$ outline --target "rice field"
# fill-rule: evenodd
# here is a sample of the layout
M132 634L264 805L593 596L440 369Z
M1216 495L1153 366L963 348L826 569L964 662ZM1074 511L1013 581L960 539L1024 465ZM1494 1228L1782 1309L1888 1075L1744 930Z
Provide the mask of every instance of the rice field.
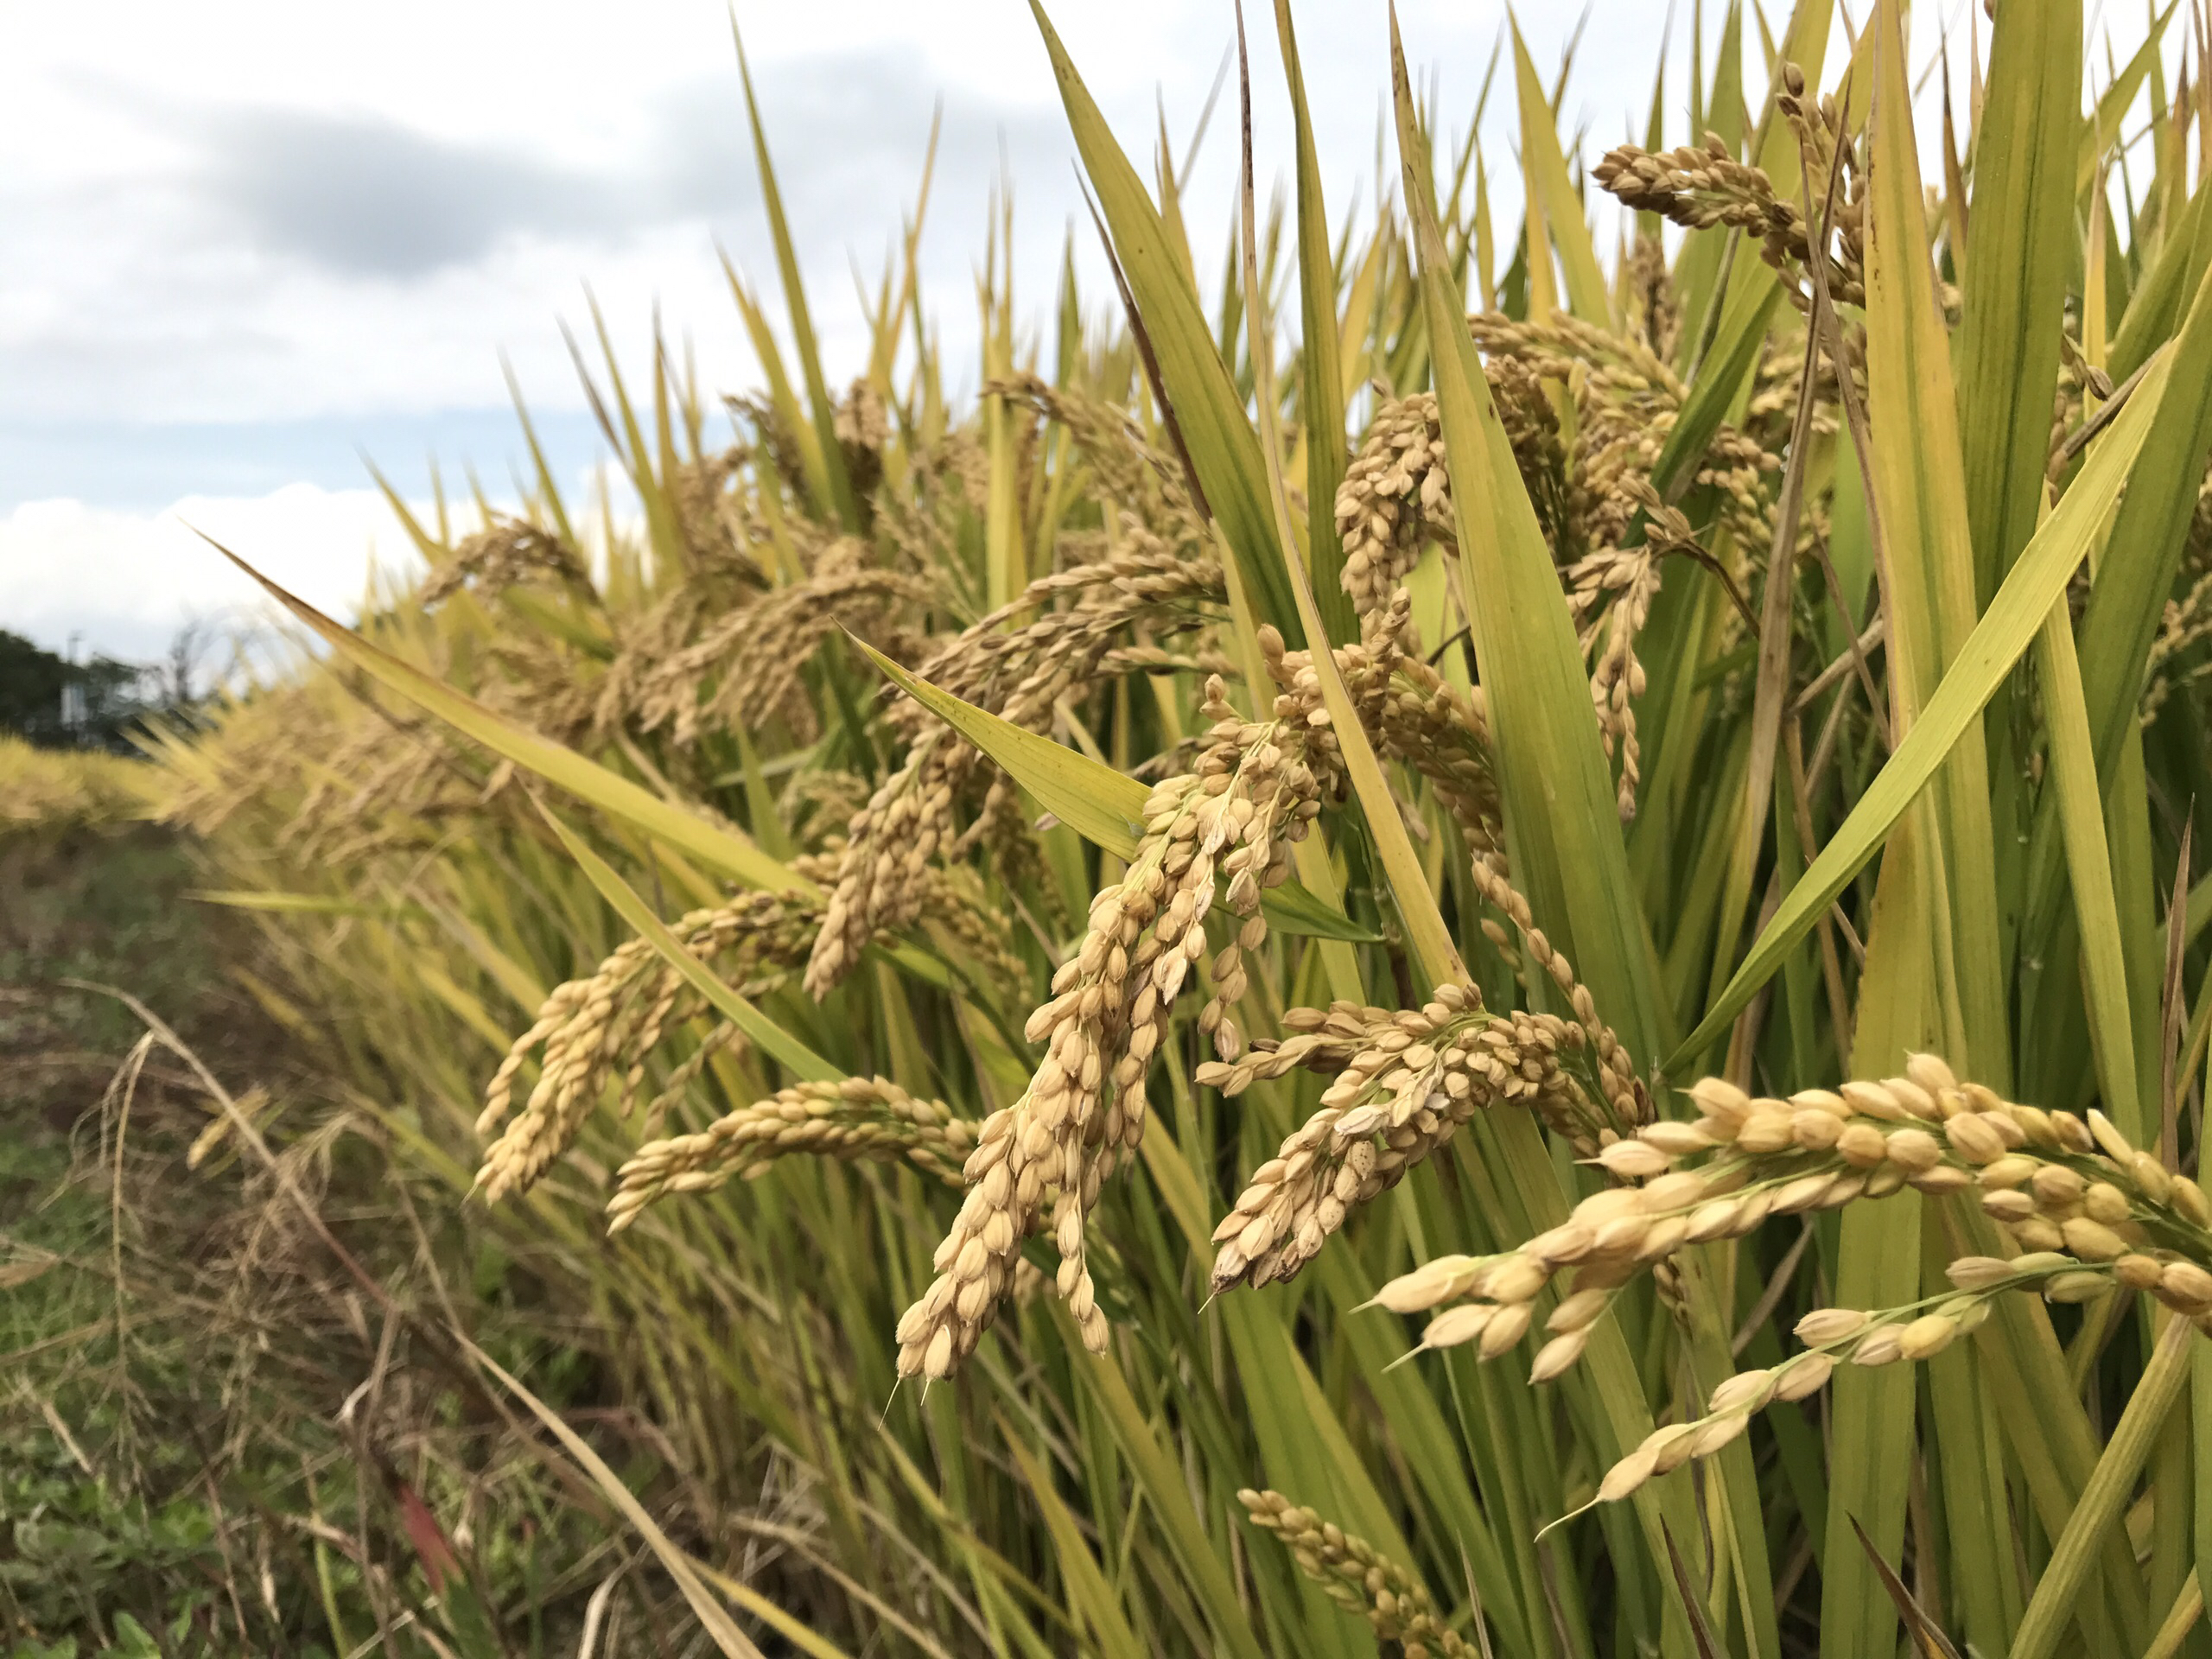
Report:
M1643 142L1592 156L1556 124L1554 76L1510 34L1490 85L1519 117L1512 155L1486 155L1418 98L1392 18L1394 198L1367 224L1325 199L1287 3L1276 3L1284 86L1240 84L1245 183L1235 226L1188 227L1169 150L1139 170L1036 6L1114 282L1018 315L1001 232L984 258L980 363L940 361L918 270L920 206L869 304L872 350L848 385L826 374L760 121L752 125L780 283L730 282L763 381L723 399L668 351L621 363L601 328L585 385L637 513L566 498L540 457L528 501L465 537L410 518L427 571L347 626L270 584L299 648L196 729L152 737L159 815L194 836L207 902L252 923L233 977L295 1057L281 1077L227 1076L157 1020L139 1052L194 1103L132 1165L116 1090L78 1177L109 1183L102 1300L68 1363L27 1348L20 1420L121 1471L142 1352L235 1379L207 1402L200 1473L131 1478L193 1492L202 1565L130 1615L158 1652L1408 1656L2199 1655L2212 1544L2212 1208L2197 1180L2212 1007L2212 890L2193 833L2212 807L2212 238L2206 19L2171 7L2133 60L2098 63L2078 0L2005 0L1929 149L1899 4L1729 18L1683 130L1656 86ZM131 1268L162 1235L124 1213L178 1192L227 1214L188 1284ZM10 1591L12 1641L123 1642L116 1618ZM1250 155L1254 99L1288 99L1295 153ZM1235 257L1204 288L1190 247L1226 227Z
M128 758L99 752L40 749L12 734L0 733L0 841L27 835L54 836L76 829L127 822L138 814L149 779L144 768Z

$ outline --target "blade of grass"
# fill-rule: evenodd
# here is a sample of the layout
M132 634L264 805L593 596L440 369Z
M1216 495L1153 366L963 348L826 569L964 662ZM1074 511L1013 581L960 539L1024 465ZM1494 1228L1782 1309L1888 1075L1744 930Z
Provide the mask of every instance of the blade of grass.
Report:
M2090 598L2075 639L2100 785L2110 791L2120 764L2122 741L2133 724L2149 650L2178 570L2207 450L2212 450L2212 395L2207 395L2206 376L2212 376L2212 264L2207 264L2177 340L2171 344L2173 385L2187 395L2151 428L2109 534L2111 545L2128 549L2132 556L2106 560L2094 569ZM2063 898L2063 842L2054 802L2039 804L2028 851L2021 953L2024 963L2046 959ZM2148 389L2147 379L2131 394L2120 418L2124 421ZM2113 441L2110 430L2091 448L2092 465L2096 448ZM2200 239L2212 226L2209 217L2200 220Z
M1083 163L1156 359L1164 392L1173 407L1205 501L1230 543L1261 620L1277 626L1294 647L1305 642L1297 610L1274 548L1264 467L1246 407L1206 326L1197 295L1166 243L1160 216L1073 65L1039 0L1031 0L1031 10L1044 40Z
M2164 30L2178 7L2179 0L2171 0L2162 14L2152 4L2146 36L2097 100L2093 117L2081 132L2075 153L2074 189L2076 198L2089 188L2106 147L2117 140L2124 117L2134 103L2147 75L2158 62Z
M1725 1649L1716 1636L1697 1594L1670 1528L1665 1533L1669 1565L1677 1599L1688 1619L1700 1659L1721 1659Z
M1467 982L1467 976L1392 794L1330 650L1324 645L1311 652L1312 663L1351 783L1365 817L1395 902L1405 925L1410 953L1427 986ZM1262 283L1247 282L1245 296L1261 423L1261 451L1273 510L1278 564L1294 596L1306 639L1325 642L1327 636L1308 574L1297 555L1280 462L1280 442L1272 380L1272 340ZM1249 73L1239 1L1239 53L1243 92L1243 157L1241 229L1247 270L1256 268Z
M1206 1610L1223 1651L1243 1659L1260 1659L1260 1650L1232 1583L1209 1542L1180 1471L1145 1416L1119 1367L1109 1358L1103 1361L1078 1361L1085 1368L1082 1378L1103 1406L1121 1449L1141 1488L1147 1493L1160 1525L1167 1533L1175 1557Z
M824 377L797 257L770 156L747 56L734 11L731 24L758 174L800 366L808 393L814 430L828 484L829 505L847 530L857 530L862 522L836 428L836 410Z
M2173 1605L2144 1654L2143 1659L2174 1659L2204 1613L2204 1601L2196 1569L2192 1568Z
M2087 702L2101 778L2109 780L2120 737L2133 722L2149 650L2180 565L2207 452L2212 450L2212 397L2198 397L2166 412L2145 443L2142 461L2113 524L2113 544L2131 553L2099 567L2079 632ZM2206 264L2177 339L2174 385L2196 391L2201 366L2212 364L2212 263ZM2212 214L2199 222L2198 239L2212 252ZM2139 384L2129 403L2144 393Z
M2187 1319L2169 1316L2154 1352L2042 1573L2014 1641L2009 1659L2051 1659L2071 1620L2074 1602L2091 1573L2107 1529L2119 1521L2141 1469L2190 1376L2196 1332Z
M2208 192L2200 188L2167 230L2145 268L2133 276L2132 288L2125 288L2125 307L2112 336L2107 367L2115 380L2125 380L2175 328L2176 319L2205 270L2207 251L2202 241ZM2131 276L2128 260L2118 253L2118 226L2107 214L2115 256L2108 261L2107 282L2118 282Z
M929 137L925 144L915 207L904 228L901 282L896 299L883 310L871 349L868 373L869 383L887 406L896 401L891 378L902 334L900 321L913 302L918 283L918 245L926 219L943 122L944 105L941 95L933 111Z
M982 398L986 468L985 555L987 603L994 612L1008 605L1028 584L1027 558L1017 495L1020 485L1013 412L1005 395L991 391ZM1005 223L995 213L990 254L979 289L984 373L987 383L1011 378L1014 372L1010 207L1001 196L999 204Z
M2101 535L2157 419L2171 359L2160 360L2076 481L2024 552L1911 728L1851 812L1768 923L1729 984L1698 1027L1665 1062L1670 1072L1707 1047L1874 854L2016 661L2031 646L2068 580Z
M1732 294L1719 319L1713 346L1706 353L1675 424L1668 434L1652 472L1653 486L1669 500L1677 499L1693 480L1696 467L1760 359L1783 289L1770 276L1766 282L1745 284Z
M1435 386L1454 486L1459 545L1481 674L1498 740L1513 868L1548 938L1564 949L1632 1052L1654 1052L1662 1039L1652 954L1630 885L1617 812L1584 673L1550 557L1484 378L1427 188L1430 175L1394 10L1392 21L1392 71L1404 198L1414 224L1421 303L1433 346ZM1517 1113L1500 1120L1498 1139L1511 1165L1507 1173L1541 1227L1564 1214L1564 1196L1534 1124ZM1637 1378L1618 1370L1626 1357L1617 1328L1607 1323L1591 1360L1609 1428L1620 1453L1634 1443L1650 1415ZM1664 1483L1653 1503L1637 1494L1637 1511L1654 1562L1664 1560L1662 1512L1682 1536L1695 1536L1677 1483ZM1687 1651L1688 1629L1670 1608L1662 1639L1670 1652Z
M1937 307L1897 0L1886 0L1878 16L1872 124L1873 148L1867 202L1867 402L1872 463L1868 481L1879 502L1893 730L1906 732L1967 638L1978 617L1963 463L1947 334ZM1927 868L1949 893L1950 952L1970 1065L1995 1089L2009 1087L2011 1068L1986 753L1980 728L1970 723L1948 753L1930 798L1938 840L1927 849Z
M1568 309L1580 320L1602 328L1611 326L1610 296L1580 197L1574 189L1560 143L1553 111L1516 24L1509 13L1514 52L1522 149L1525 170L1541 207L1541 221L1559 256ZM1532 235L1531 267L1549 257L1549 250L1536 248ZM1540 221L1532 212L1531 226Z
M586 290L594 334L604 361L620 425L607 411L584 362L579 344L563 328L571 356L600 424L639 495L645 516L648 545L654 558L672 570L682 569L683 551L672 505L653 466L653 455L628 394L606 321L594 296Z
M1394 69L1405 200L1414 222L1421 302L1433 343L1435 389L1454 491L1459 552L1480 675L1496 732L1513 871L1548 938L1566 953L1633 1053L1649 1056L1662 1046L1662 1014L1653 983L1655 967L1630 881L1615 801L1580 651L1560 594L1557 572L1514 461L1471 336L1427 188L1428 169L1394 33Z
M1065 1580L1071 1601L1089 1629L1103 1659L1143 1659L1147 1650L1130 1625L1073 1516L1054 1489L1052 1475L1023 1443L1023 1437L1012 1425L1001 1419L1001 1439L1044 1517L1054 1546L1053 1557Z
M2078 252L2073 191L2068 187L2080 124L2082 19L2080 0L2053 0L2053 3L2018 8L1995 28L1986 101L1973 136L1976 157L1972 200L1977 257L1967 264L1958 353L1958 419L1977 605L1985 607L2035 528L2044 498L2050 422L2067 291ZM1985 720L2001 953L2008 964L2015 955L2024 893L2024 856L2018 827L2024 815L2011 684L1994 696Z
M708 1591L690 1556L670 1539L635 1496L592 1447L546 1403L467 1338L454 1333L453 1338L468 1357L503 1384L555 1437L643 1538L698 1618L701 1625L726 1659L765 1659L762 1652ZM749 1590L741 1599L750 1611L762 1617L772 1605ZM775 1626L804 1629L776 1609Z
M1274 0L1274 21L1291 101L1296 150L1297 235L1301 305L1300 410L1306 458L1307 558L1319 607L1332 644L1350 644L1358 638L1357 619L1341 582L1343 556L1333 506L1349 460L1345 449L1346 407L1336 305L1337 274L1329 241L1324 190L1288 0Z
M616 912L714 1007L762 1049L802 1080L819 1082L842 1081L844 1073L813 1052L717 976L677 940L613 869L549 808L539 803L539 810L571 856Z
M2037 655L2050 747L2047 787L2056 792L2081 944L2082 976L2096 1067L2107 1109L2121 1121L2133 1117L2140 1099L2127 986L2126 956L2106 830L2102 792L2097 784L2079 664L2066 606L2056 602L2037 639Z
M1972 202L1977 257L1966 270L1958 353L1958 407L1978 602L1986 607L2013 558L2035 531L2042 496L2064 302L2076 245L2073 191L2066 187L2079 144L2082 23L2080 0L2052 0L2005 12L1994 29L1984 116L1977 132Z
M798 453L801 471L817 510L826 515L835 512L832 488L818 433L801 409L783 362L782 354L760 302L748 289L726 253L720 255L725 278L745 326L757 361L766 381L769 404ZM773 486L764 486L764 494Z
M443 721L484 747L752 887L812 895L819 889L764 853L750 839L676 806L566 747L529 730L345 628L271 581L221 544L209 543L254 581L288 612L331 645L341 659Z
M2188 1070L2181 1062L2183 1031L2187 1016L2186 989L2187 914L2195 825L2193 817L2183 823L2166 911L2164 972L2161 988L2158 1053L2160 1070L2158 1090L2159 1146L2161 1159L2169 1168L2181 1168L2179 1138L2180 1098Z
M1005 721L924 681L855 636L852 640L893 683L952 726L1023 785L1045 808L1083 838L1123 859L1133 857L1142 833L1144 804L1151 791L1146 785L1074 749ZM1357 943L1375 943L1380 936L1356 923L1293 880L1263 893L1262 906L1271 925L1303 936Z
M1847 1534L1847 1523L1869 1522L1879 1552L1901 1553L1918 1405L1914 1378L1896 1367L1878 1370L1847 1367L1833 1380L1829 1413L1828 1505L1821 1561L1821 1659L1886 1659L1894 1649L1895 1614L1864 1554ZM1885 855L1873 902L1851 1060L1852 1074L1863 1077L1893 1074L1910 1050L1942 1050L1956 1033L1938 983L1943 963L1930 936L1944 899L1926 850L1936 835L1925 803L1916 805ZM1853 1309L1891 1306L1913 1300L1920 1282L1923 1201L1911 1194L1882 1215L1867 1205L1847 1208L1837 1236L1834 1302Z
M1923 1659L1961 1659L1957 1649L1904 1584L1895 1567L1881 1554L1855 1516L1851 1520L1853 1531Z
M576 546L576 537L513 371L503 352L501 367L532 464L533 474L537 481L538 504L551 520L552 525L563 544Z
M1774 810L1776 765L1791 668L1791 601L1795 588L1798 523L1811 442L1819 353L1807 350L1768 560L1759 621L1751 747L1742 806L1721 902L1720 922L1710 974L1712 993L1719 991L1732 968L1757 863ZM1836 181L1827 181L1827 202L1816 223L1826 226L1833 212Z

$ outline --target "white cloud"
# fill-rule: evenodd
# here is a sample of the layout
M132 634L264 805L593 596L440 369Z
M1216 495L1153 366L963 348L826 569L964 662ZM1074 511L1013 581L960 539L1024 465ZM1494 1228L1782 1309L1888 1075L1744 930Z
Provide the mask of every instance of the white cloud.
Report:
M580 283L590 281L611 321L633 342L657 299L674 329L692 331L717 385L742 387L756 374L712 258L715 241L772 289L774 271L724 9L713 0L523 7L511 0L394 0L368 14L238 0L175 11L127 0L106 8L48 8L20 19L0 69L0 212L10 226L10 272L0 288L0 417L237 422L499 403L495 349L511 349L535 401L579 406L552 318L582 313ZM944 96L946 123L925 253L925 293L957 359L974 339L969 276L983 250L987 199L1002 159L1015 187L1019 291L1033 315L1048 310L1067 225L1095 296L1106 289L1074 181L1073 151L1042 44L1018 0L829 0L812 7L741 7L755 81L833 373L866 352L847 259L874 273L914 190L933 100ZM1214 0L1122 0L1053 7L1066 43L1142 169L1161 113L1183 143L1231 37L1229 10ZM1382 8L1330 3L1303 7L1306 67L1338 213L1360 192L1371 208L1373 141L1387 78ZM1661 16L1640 0L1601 0L1575 96L1601 135L1643 98ZM1469 110L1503 15L1503 1L1412 3L1404 21L1415 60L1436 66L1446 111ZM1219 258L1233 168L1234 119L1217 118L1186 208L1205 265ZM1262 169L1280 176L1288 153L1272 27L1255 11L1254 68ZM1540 61L1555 61L1574 17L1562 6L1523 19ZM1510 171L1510 96L1492 99L1493 170ZM1502 212L1516 191L1496 179Z
M199 618L221 630L249 630L270 618L273 610L258 588L202 537L212 537L316 607L347 619L357 613L374 570L397 575L421 566L410 537L384 496L372 490L331 491L300 483L260 497L188 497L156 513L118 512L66 498L24 503L0 520L0 620L54 649L80 632L90 647L140 659L158 654L182 620ZM430 504L410 504L410 510L429 518Z

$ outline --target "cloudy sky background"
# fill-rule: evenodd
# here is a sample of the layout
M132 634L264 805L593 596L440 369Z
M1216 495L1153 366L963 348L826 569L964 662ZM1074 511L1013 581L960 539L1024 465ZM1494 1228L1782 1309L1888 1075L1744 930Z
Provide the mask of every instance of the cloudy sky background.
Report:
M775 279L723 0L389 0L374 9L238 0L183 7L130 3L12 10L0 71L0 625L49 644L152 657L188 616L232 624L252 614L251 591L185 525L206 531L324 606L350 610L374 556L397 563L406 542L369 483L369 457L410 500L428 500L431 455L456 486L473 467L494 499L509 499L519 447L499 365L507 355L563 476L585 480L596 450L558 323L584 324L588 283L630 361L644 365L653 306L693 347L710 391L746 389L755 370L714 257L717 244L761 286ZM852 267L875 276L912 199L934 103L944 100L944 131L922 260L925 296L955 365L973 361L974 289L992 184L1003 165L1015 194L1018 304L1046 316L1076 194L1071 148L1043 48L1022 0L741 0L737 8L832 378L854 372L866 350ZM1233 36L1227 0L1060 0L1055 22L1128 149L1147 170L1160 107L1181 146ZM1388 35L1381 0L1310 0L1298 16L1332 214L1372 212ZM1564 110L1592 157L1642 126L1667 17L1651 0L1594 0ZM1463 132L1504 15L1499 0L1402 0L1408 56L1439 87L1448 128ZM1218 268L1235 168L1232 86L1202 153L1189 214L1202 270ZM1268 4L1255 0L1253 67L1262 182L1287 168L1287 121ZM1484 123L1502 240L1516 223L1510 60ZM1553 73L1582 8L1531 2L1521 19L1539 69ZM1669 41L1670 141L1688 138L1688 5ZM2123 54L2144 28L2130 5L2107 30ZM1951 0L1940 20L1962 44L1973 0ZM1094 302L1105 289L1090 236L1078 255ZM1933 54L1938 8L1928 5L1915 64Z

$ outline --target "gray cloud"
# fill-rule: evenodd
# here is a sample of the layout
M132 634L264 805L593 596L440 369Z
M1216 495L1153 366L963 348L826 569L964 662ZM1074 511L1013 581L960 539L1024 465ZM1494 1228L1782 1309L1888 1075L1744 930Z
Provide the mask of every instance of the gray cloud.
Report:
M680 81L617 109L622 135L595 150L578 146L572 125L514 116L456 138L420 118L365 106L209 104L184 89L80 77L67 90L136 151L128 164L66 180L0 180L0 220L10 225L0 329L0 424L124 422L136 429L502 404L493 343L508 352L535 404L570 408L578 397L553 318L576 312L579 281L591 283L628 359L659 302L675 333L696 339L712 381L742 387L758 373L711 256L718 244L763 297L779 334L788 333L735 62L715 56ZM871 292L912 207L938 89L900 48L859 48L757 66L755 83L827 369L834 379L863 363L870 338L847 272L856 264ZM921 261L921 308L945 349L949 391L973 385L976 317L971 288L992 228L987 209L1004 163L1014 188L1017 306L1024 318L1049 316L1071 209L1079 223L1077 259L1094 311L1108 292L1074 188L1073 146L1048 78L1036 85L949 89ZM10 486L26 497L85 487L27 460ZM1122 126L1141 168L1150 159L1148 99ZM1185 200L1194 226L1218 223L1218 189ZM1208 165L1225 176L1229 158L1217 124Z
M264 252L296 258L335 275L404 281L476 263L515 236L607 243L669 222L696 219L745 230L759 217L760 194L741 93L734 68L717 67L664 99L640 150L594 168L561 163L521 147L448 141L378 116L265 109L185 118L186 137L197 154L192 188L201 204ZM795 235L804 247L893 226L912 191L932 104L896 52L841 54L779 67L760 82L763 115ZM1034 156L1047 140L1065 148L1056 111L999 108L967 99L947 111L938 176L969 181L993 169L1001 137L1011 150Z
M478 260L514 232L606 232L625 214L621 194L612 181L554 166L519 152L441 140L377 117L266 110L224 115L204 130L201 187L209 207L239 223L257 246L346 274L405 278Z

